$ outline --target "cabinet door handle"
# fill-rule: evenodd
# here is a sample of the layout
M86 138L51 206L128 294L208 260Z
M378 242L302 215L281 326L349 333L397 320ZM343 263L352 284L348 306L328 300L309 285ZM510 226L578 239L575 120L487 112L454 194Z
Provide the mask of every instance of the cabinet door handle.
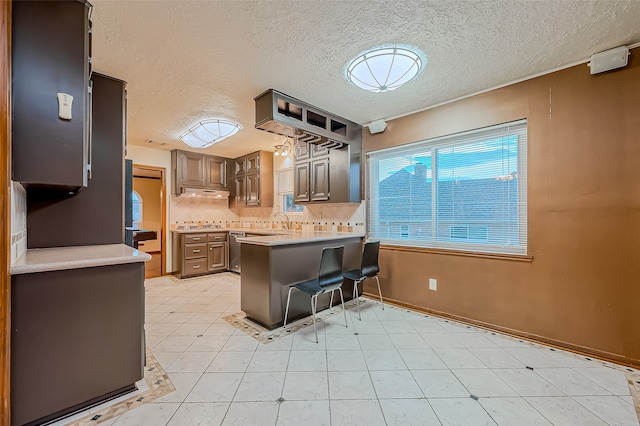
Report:
M208 249L211 251L214 249L211 247Z
M198 253L201 251L199 249L195 249L194 248L193 253Z
M198 237L191 238L195 241L199 241L201 239L199 237Z
M196 265L191 268L196 269L197 269L201 267L200 265Z

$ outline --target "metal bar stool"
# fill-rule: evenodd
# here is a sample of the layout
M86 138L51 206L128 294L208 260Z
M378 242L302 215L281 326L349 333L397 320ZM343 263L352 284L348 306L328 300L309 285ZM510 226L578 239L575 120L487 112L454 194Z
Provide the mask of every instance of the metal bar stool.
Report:
M288 295L284 319L284 328L286 326L291 295L291 292L294 288L311 295L311 308L312 312L314 329L317 343L318 339L315 314L317 309L317 301L318 295L328 292L333 296L333 292L337 289L340 293L345 321L345 327L348 327L343 295L341 287L343 283L344 279L342 271L342 265L344 250L344 246L323 248L318 277L313 279L294 284L289 287Z
M381 293L378 275L380 270L378 262L380 242L369 242L365 244L361 264L361 268L356 270L351 270L344 273L344 277L354 281L353 293L353 297L356 301L359 319L361 320L359 299L358 294L358 284L369 278L376 278L379 295L383 311L384 309L384 305Z

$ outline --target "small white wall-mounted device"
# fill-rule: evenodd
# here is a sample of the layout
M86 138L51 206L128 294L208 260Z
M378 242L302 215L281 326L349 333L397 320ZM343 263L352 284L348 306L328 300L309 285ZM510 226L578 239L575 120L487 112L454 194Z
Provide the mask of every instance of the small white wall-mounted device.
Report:
M57 93L59 108L59 116L61 119L70 120L72 119L72 108L73 96L65 93Z
M625 67L628 63L629 49L625 46L621 46L616 48L605 51L592 55L589 63L587 64L590 68L590 74L597 74L619 68Z
M369 130L371 134L375 134L383 132L386 128L387 124L384 119L380 119L372 122L368 125Z

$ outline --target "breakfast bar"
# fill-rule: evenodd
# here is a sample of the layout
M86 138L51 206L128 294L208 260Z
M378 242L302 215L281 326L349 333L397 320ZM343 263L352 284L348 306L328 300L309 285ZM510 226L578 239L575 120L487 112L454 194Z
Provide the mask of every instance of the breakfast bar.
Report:
M246 314L247 318L269 329L273 329L282 326L289 286L298 282L313 278L318 274L322 250L326 247L344 246L343 270L355 269L359 268L361 256L363 233L311 232L292 232L284 235L269 235L240 238L242 271L241 280L241 308ZM289 321L306 316L311 315L310 298L309 294L293 291L289 311ZM330 294L323 294L318 299L318 311L330 306ZM353 289L352 282L345 280L343 291L345 299L351 298ZM339 295L335 294L337 303L339 306Z

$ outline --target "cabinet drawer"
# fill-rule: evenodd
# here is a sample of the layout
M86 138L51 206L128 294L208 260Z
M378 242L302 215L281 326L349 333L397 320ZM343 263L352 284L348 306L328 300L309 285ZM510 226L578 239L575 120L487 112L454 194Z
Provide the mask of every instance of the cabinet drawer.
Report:
M185 259L190 259L202 257L207 255L207 242L192 244L185 244L184 251L184 255Z
M204 273L208 273L207 264L207 257L201 259L187 260L184 261L184 271L183 275L190 275Z
M184 240L185 244L196 243L206 242L207 238L206 234L192 234L190 235L186 235L184 236Z
M226 232L224 233L212 233L208 234L207 238L208 242L222 242L227 240L227 234Z

